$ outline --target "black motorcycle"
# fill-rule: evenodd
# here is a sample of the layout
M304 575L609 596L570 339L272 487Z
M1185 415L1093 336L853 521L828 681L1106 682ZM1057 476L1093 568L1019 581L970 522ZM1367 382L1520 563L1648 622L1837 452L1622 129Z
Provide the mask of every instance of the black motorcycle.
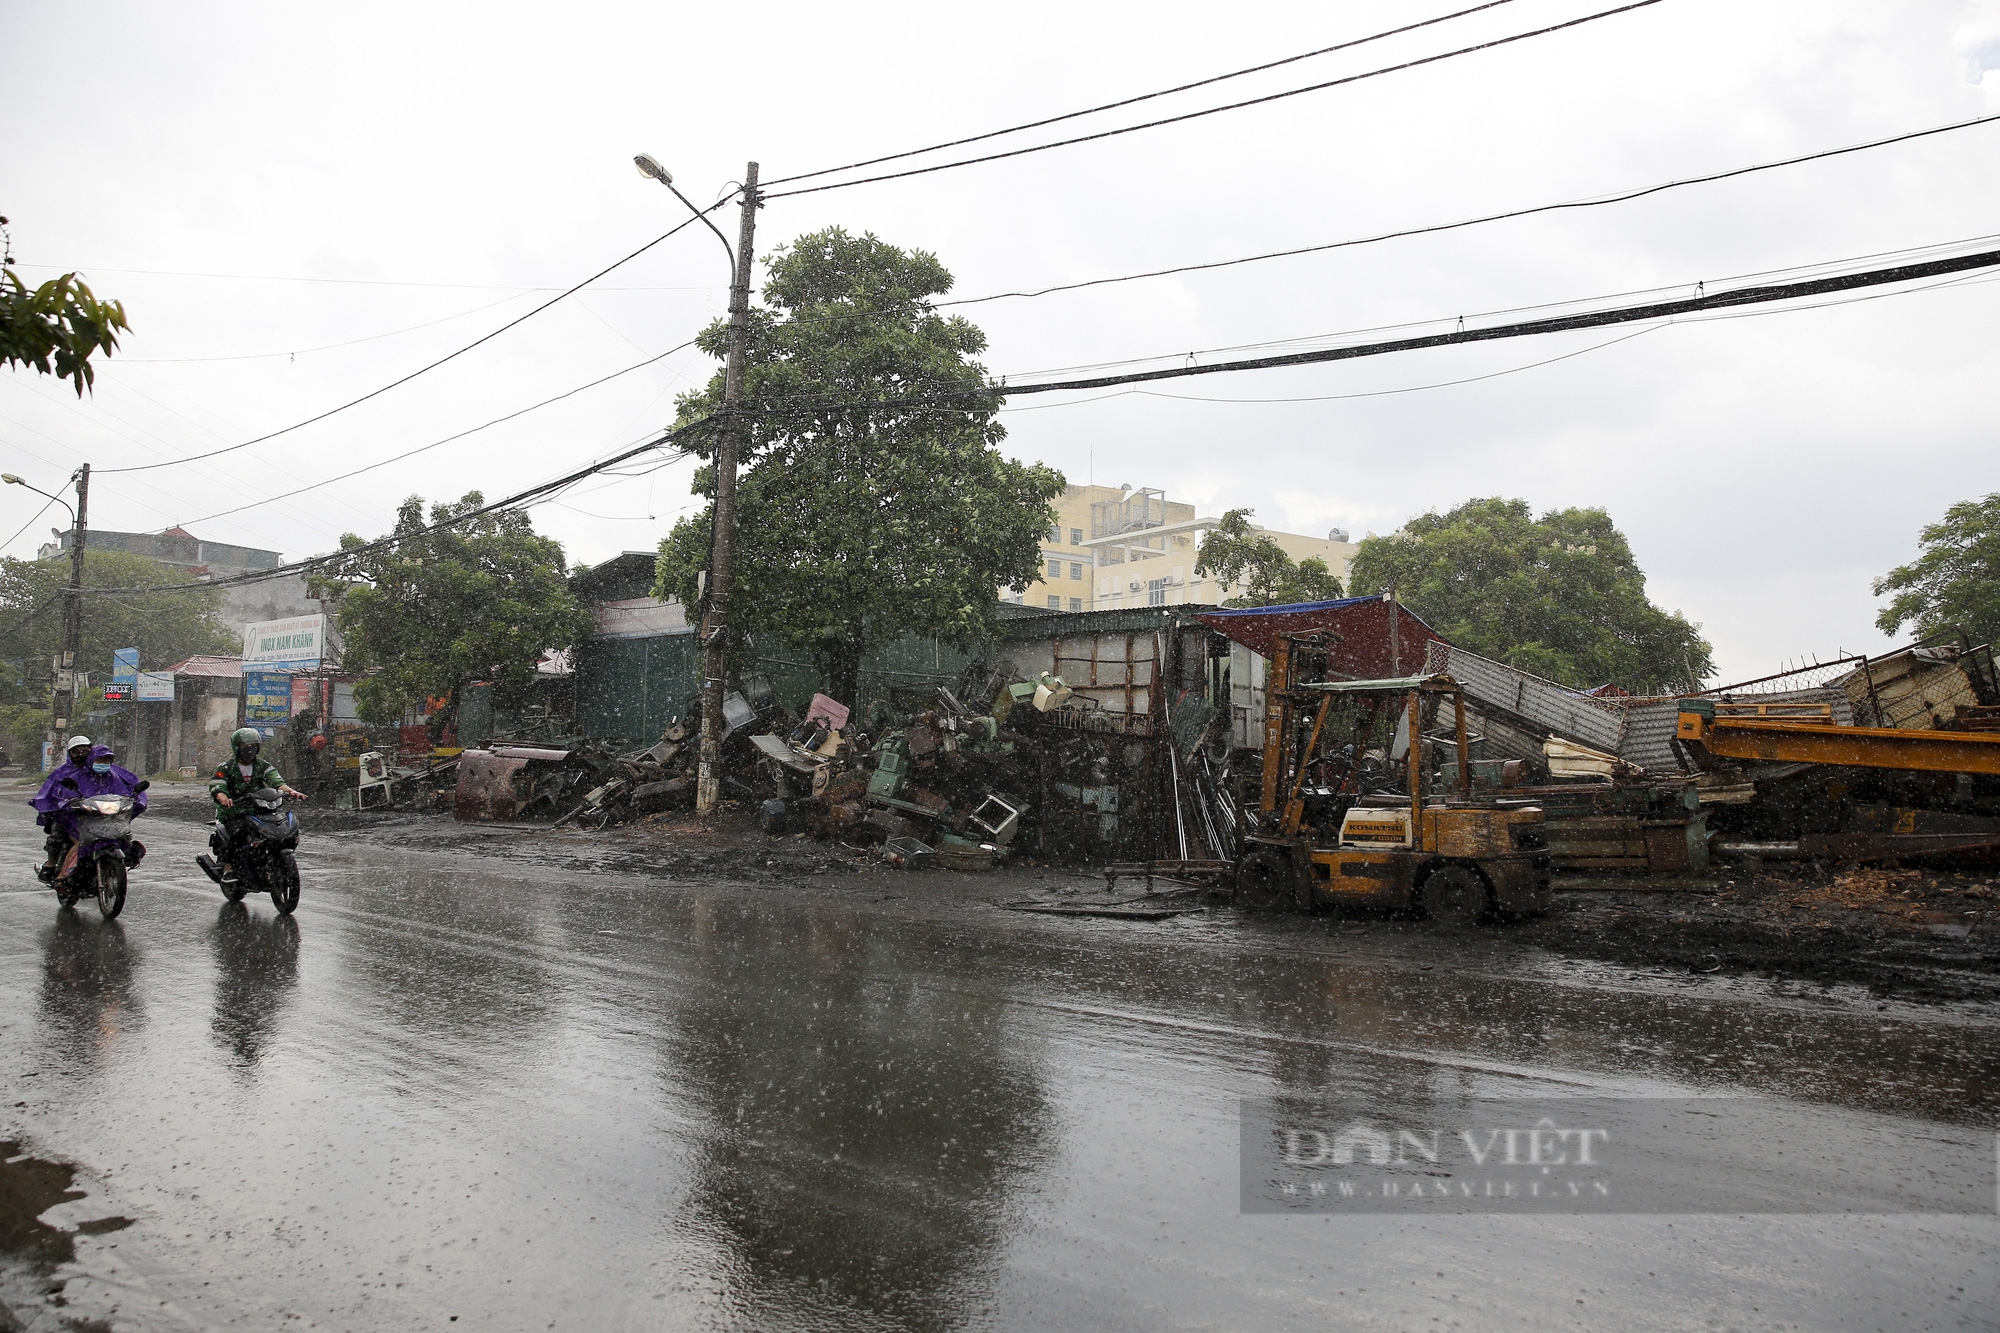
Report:
M235 821L238 825L236 846L230 847L230 832L219 823L211 838L212 857L197 857L198 865L218 883L227 899L235 903L251 892L268 892L278 912L288 914L294 911L300 900L301 880L295 857L300 830L296 815L284 808L285 798L276 788L262 788L245 796L250 811Z

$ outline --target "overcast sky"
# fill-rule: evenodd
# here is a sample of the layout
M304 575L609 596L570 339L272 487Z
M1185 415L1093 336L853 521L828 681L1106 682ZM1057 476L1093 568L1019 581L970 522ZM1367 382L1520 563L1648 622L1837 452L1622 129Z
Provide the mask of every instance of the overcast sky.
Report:
M1464 7L1469 3L854 5L4 3L13 59L0 86L0 204L26 277L74 269L127 307L134 330L80 405L66 385L19 371L0 373L0 458L48 490L81 460L105 470L232 444L314 415L460 346L651 239L685 214L630 158L650 151L705 205L758 160L766 180L977 133L1276 59ZM1059 466L1072 481L1158 486L1209 513L1247 505L1271 528L1390 532L1414 514L1487 494L1606 509L1632 541L1655 601L1704 625L1727 680L1763 674L1787 659L1882 647L1869 580L1913 555L1919 529L1953 503L1997 488L2000 285L1974 280L1921 292L1626 335L1620 328L1162 383L1160 394L1021 396L1006 413L1010 453ZM1242 111L990 164L773 201L759 214L759 250L832 223L938 253L966 297L1303 246L1627 189L2000 112L2000 2L1667 0L1572 30ZM1291 259L974 307L995 375L1195 353L1764 272L2000 233L2000 123L1648 199ZM229 459L98 478L90 495L93 527L193 532L302 556L387 528L402 497L501 496L647 436L711 365L693 352L348 483L207 518L450 435L676 346L726 307L727 261L711 234L691 228L557 307L414 384ZM1454 22L1075 124L1084 132L1314 83L1593 13L1616 0L1517 0ZM685 465L587 484L534 517L581 562L644 548L693 503ZM36 498L0 492L0 536L29 521ZM25 556L48 537L54 510L4 548Z

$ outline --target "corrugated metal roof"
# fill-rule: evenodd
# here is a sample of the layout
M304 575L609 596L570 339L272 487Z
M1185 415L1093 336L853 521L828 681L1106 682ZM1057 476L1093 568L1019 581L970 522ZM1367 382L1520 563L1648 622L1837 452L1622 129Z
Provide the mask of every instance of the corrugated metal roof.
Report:
M166 669L168 673L178 676L228 678L240 678L242 674L242 658L205 655L194 655Z
M1365 678L1389 678L1423 665L1427 644L1446 641L1401 603L1392 603L1377 595L1318 602L1265 607L1204 610L1197 617L1234 641L1268 657L1277 634L1329 629L1341 639L1328 650L1328 668L1337 674ZM1392 652L1390 630L1392 609L1396 617L1396 643Z

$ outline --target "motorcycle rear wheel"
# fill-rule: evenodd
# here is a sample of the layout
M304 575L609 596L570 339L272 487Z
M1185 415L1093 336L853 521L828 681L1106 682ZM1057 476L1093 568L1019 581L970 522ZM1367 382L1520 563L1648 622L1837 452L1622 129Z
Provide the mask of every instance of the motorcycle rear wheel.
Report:
M288 915L296 909L300 899L301 879L293 853L289 850L280 850L271 868L276 881L270 891L273 904L279 913Z
M57 889L59 908L64 909L73 909L76 903L81 897L80 891Z
M96 867L96 898L103 919L109 921L117 918L125 904L127 884L125 867L116 856L106 855L98 860Z

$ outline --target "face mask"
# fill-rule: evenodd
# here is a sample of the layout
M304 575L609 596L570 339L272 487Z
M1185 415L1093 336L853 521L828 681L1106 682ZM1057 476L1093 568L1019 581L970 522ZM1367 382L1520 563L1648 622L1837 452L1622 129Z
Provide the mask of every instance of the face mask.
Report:
M92 764L92 771L97 774L105 774L110 771L111 765L107 762L97 762Z

